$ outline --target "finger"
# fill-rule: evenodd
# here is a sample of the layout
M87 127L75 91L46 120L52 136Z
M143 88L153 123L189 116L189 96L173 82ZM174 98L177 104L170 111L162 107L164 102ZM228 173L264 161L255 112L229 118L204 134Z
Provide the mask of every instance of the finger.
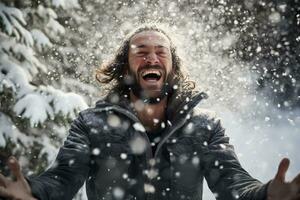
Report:
M300 190L300 173L293 179L292 183L295 183L299 188L299 192Z
M284 182L285 180L285 175L288 169L289 165L290 162L288 158L283 158L280 163L278 169L276 176L275 174L275 179L281 182Z
M6 187L7 183L6 181L6 177L4 176L0 173L0 188L1 186Z
M9 198L9 199L13 197L11 193L6 190L5 188L1 187L0 188L0 197Z
M11 156L8 160L8 165L10 169L11 170L13 175L15 176L17 180L22 179L23 179L23 174L22 176L21 168L19 163L15 157Z

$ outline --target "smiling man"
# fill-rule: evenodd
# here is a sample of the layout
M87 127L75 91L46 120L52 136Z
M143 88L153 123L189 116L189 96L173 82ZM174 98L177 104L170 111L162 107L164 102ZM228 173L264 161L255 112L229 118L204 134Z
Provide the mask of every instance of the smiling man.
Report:
M129 44L128 66L128 73L126 73L127 78L131 79L133 81L127 85L131 88L130 95L130 99L133 104L139 118L147 130L155 129L154 119L157 119L157 122L165 122L165 111L167 103L167 96L172 89L172 85L171 81L173 77L172 58L169 39L161 32L144 31L137 34L132 37Z
M225 200L241 199L246 200L299 200L300 174L291 182L285 182L284 178L289 164L288 159L283 159L279 166L278 171L274 179L267 184L263 184L249 175L241 166L227 137L219 119L210 113L199 108L198 103L207 95L195 91L193 82L188 80L182 71L181 63L171 39L163 30L155 26L145 26L136 30L127 37L112 60L97 71L97 78L102 84L106 84L110 89L105 99L98 101L95 107L81 112L78 117L72 124L67 138L60 150L56 159L55 165L40 175L26 180L21 173L19 165L15 158L11 158L8 164L17 180L12 181L1 175L0 180L0 196L6 197L10 199L46 199L65 200L72 199L80 187L86 182L87 195L89 200L103 199L133 199L144 200L177 199L198 200L202 199L202 186L204 177L217 200Z
M133 89L133 94L140 98L146 97L155 98L161 98L165 96L162 89L166 86L166 83L172 78L171 74L172 70L172 59L170 48L170 43L167 37L161 33L157 32L152 32L148 31L137 34L131 39L128 59L129 65L129 73L133 78L135 82L135 86Z

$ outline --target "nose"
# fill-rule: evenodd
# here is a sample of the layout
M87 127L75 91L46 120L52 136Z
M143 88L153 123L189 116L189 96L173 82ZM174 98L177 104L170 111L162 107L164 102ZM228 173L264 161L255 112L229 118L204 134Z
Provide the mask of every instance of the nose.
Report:
M146 63L152 65L158 64L159 62L159 60L156 54L154 53L149 53L145 58Z

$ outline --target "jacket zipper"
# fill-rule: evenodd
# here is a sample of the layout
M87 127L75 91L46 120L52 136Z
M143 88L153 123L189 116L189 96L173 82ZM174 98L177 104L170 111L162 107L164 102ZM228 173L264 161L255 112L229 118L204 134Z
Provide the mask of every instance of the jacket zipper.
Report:
M191 112L193 107L195 106L190 106L189 110L182 114L185 114L183 119L182 119L177 122L176 126L170 127L172 126L167 127L171 130L166 130L167 132L164 138L159 143L153 156L151 145L148 135L145 132L139 131L146 140L148 145L146 155L146 164L147 168L151 169L151 165L150 167L148 162L151 158L155 160L158 155L159 150L160 150L163 145L174 132L184 125L187 120L187 115ZM95 111L106 111L113 110L125 115L134 121L134 122L142 124L138 118L131 112L117 105L112 105L114 106L108 106L104 108L96 108ZM203 93L199 94L200 99L193 102L192 105L198 104L199 102L203 97ZM154 196L149 196L147 193L145 199L148 200L152 200ZM152 179L149 179L151 185L153 183Z
M146 165L149 170L150 168L151 170L152 166L150 166L148 161L151 159L153 159L155 160L158 155L159 150L160 150L163 145L172 134L182 126L183 126L186 121L186 117L184 117L184 119L179 121L179 123L175 126L173 127L169 126L167 127L171 130L166 130L170 132L166 134L166 135L158 145L156 150L153 156L151 145L148 135L144 132L138 131L141 132L143 137L146 139L148 147L147 146L146 159ZM113 110L125 115L134 121L134 122L139 123L141 124L140 120L132 113L131 112L116 105L112 106L111 106L103 108L98 108L94 110L97 111L108 111ZM153 197L153 196L146 194L145 196L145 200L154 200ZM152 185L153 181L152 179L148 179L150 184Z
M184 116L184 119L179 121L177 125L172 127L168 126L169 129L172 128L169 132L163 139L164 140L160 141L154 154L154 156L151 149L151 144L149 138L145 132L140 131L145 139L146 139L149 148L148 149L147 147L148 151L146 155L148 154L149 159L156 158L160 149L162 146L172 134L182 126L183 126L187 119ZM116 105L112 106L111 106L103 108L98 108L94 110L97 111L107 111L112 110L122 113L120 114L124 114L135 122L141 124L140 120L133 114L127 110L120 107Z
M183 119L177 122L178 124L174 127L172 127L168 126L169 129L172 128L169 132L163 139L164 140L160 141L153 156L153 154L151 148L151 144L149 138L145 132L140 131L146 139L148 144L148 151L146 155L148 154L149 159L154 158L157 156L159 151L162 146L172 134L182 126L183 126L187 119L186 116L191 112L195 105L196 105L203 99L207 98L207 96L203 91L196 96L195 97L191 104L191 105L188 110L184 113L185 115ZM94 110L99 111L105 111L114 110L121 113L122 114L124 114L135 122L138 123L142 124L138 118L131 112L117 105L111 105L113 106L108 106L104 108L97 108Z

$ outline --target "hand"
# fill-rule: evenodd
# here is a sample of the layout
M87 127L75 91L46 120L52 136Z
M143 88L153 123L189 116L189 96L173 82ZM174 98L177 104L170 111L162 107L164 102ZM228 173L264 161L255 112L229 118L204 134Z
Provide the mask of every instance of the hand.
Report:
M10 157L7 164L12 172L16 179L17 180L13 181L7 178L0 173L0 197L4 197L5 199L16 200L37 200L32 196L31 191L31 189L28 183L24 177L21 171L21 168L19 162L14 157Z
M285 176L286 172L288 169L290 161L286 158L282 159L279 165L277 173L275 177L270 183L268 187L268 196L267 200L300 200L300 174L297 175L292 182L286 182L285 180Z

